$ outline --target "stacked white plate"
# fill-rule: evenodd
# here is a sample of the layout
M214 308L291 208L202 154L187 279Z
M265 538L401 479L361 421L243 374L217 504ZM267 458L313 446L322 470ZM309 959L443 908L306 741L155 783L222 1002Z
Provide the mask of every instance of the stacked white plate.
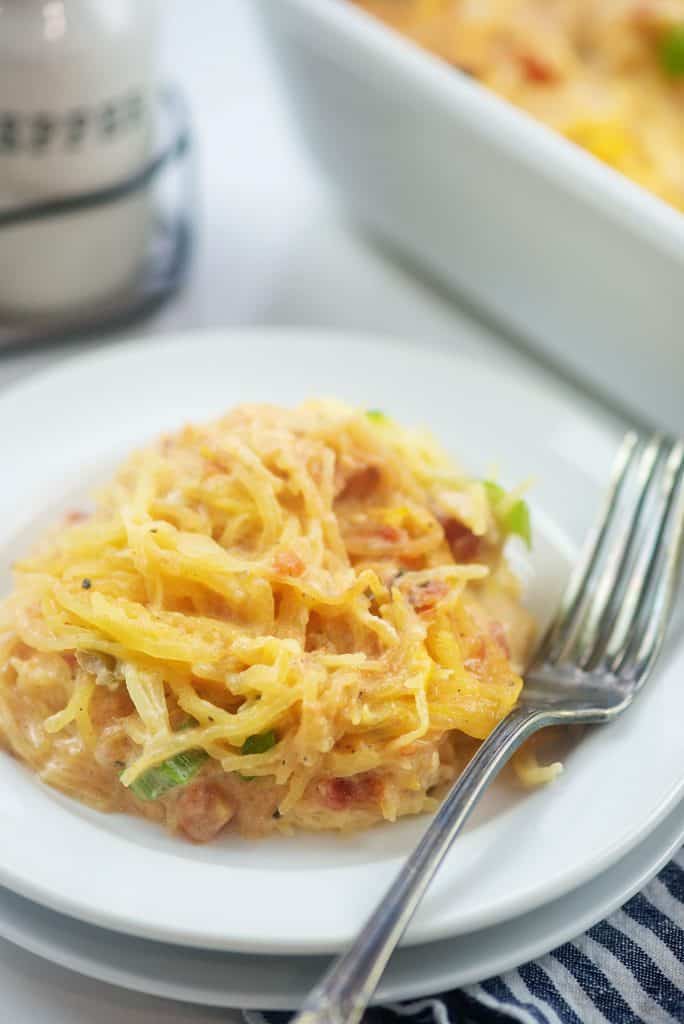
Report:
M620 436L557 397L536 392L523 377L497 375L496 368L379 339L308 333L252 331L239 333L194 334L162 342L129 343L71 362L0 397L0 436L13 439L0 451L0 537L2 574L54 515L83 495L128 449L185 420L207 418L240 401L263 400L289 404L313 395L333 395L431 428L472 470L486 473L496 462L506 483L534 476L535 553L520 563L529 602L542 619L552 611L582 535L595 512ZM284 1009L295 1006L325 967L325 957L349 942L426 826L424 819L407 820L349 837L308 835L250 843L230 835L204 848L183 843L143 821L97 814L41 786L19 765L3 754L0 764L0 813L3 819L0 879L0 936L76 971L134 989L198 1003ZM541 954L582 931L637 891L684 840L684 750L679 737L684 708L683 661L675 624L658 672L634 708L615 723L574 738L561 779L531 794L496 785L445 862L382 982L378 999L423 995L487 977Z

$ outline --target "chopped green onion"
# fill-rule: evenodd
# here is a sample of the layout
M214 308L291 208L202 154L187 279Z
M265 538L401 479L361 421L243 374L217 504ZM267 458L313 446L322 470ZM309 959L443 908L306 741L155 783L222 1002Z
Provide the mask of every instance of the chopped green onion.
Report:
M661 65L665 72L672 77L679 77L684 75L684 24L680 23L672 27L661 40L659 53Z
M255 734L248 737L243 744L241 750L242 755L258 754L265 753L277 743L277 736L274 730L269 730L261 734ZM249 776L238 773L244 781L253 781L256 776Z
M503 525L507 533L519 536L524 542L529 549L532 543L531 524L531 520L529 508L526 502L520 499L510 508L505 517Z
M274 730L270 730L266 732L249 736L242 745L241 752L242 755L260 754L266 752L277 744L277 736Z
M375 422L385 422L388 420L388 416L381 410L377 409L370 409L366 411L366 416L371 420Z
M496 482L489 480L484 480L483 485L489 501L495 507L505 496L505 490Z
M149 769L143 773L130 785L130 789L142 800L154 800L169 790L179 785L183 785L190 781L197 773L209 756L204 750L194 749L180 753L169 758L158 765Z
M503 511L499 507L506 496L505 490L498 484L486 479L483 484L489 501L502 528L507 535L518 535L530 549L532 541L531 520L528 504L520 498L507 510Z

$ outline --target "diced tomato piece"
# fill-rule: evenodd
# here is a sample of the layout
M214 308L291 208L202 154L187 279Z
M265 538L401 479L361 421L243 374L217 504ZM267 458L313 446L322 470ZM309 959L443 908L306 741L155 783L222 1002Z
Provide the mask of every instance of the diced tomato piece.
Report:
M456 562L463 563L474 560L480 552L481 539L472 532L466 525L456 518L449 518L442 521L442 524L446 538Z
M510 648L505 630L502 624L497 621L492 621L489 627L489 631L494 640L499 646L508 659L510 657Z
M344 778L335 778L320 784L319 788L325 804L330 808L336 810L347 808L353 801L354 788L351 780Z
M444 580L431 580L426 583L413 587L409 594L409 599L414 608L419 612L430 610L449 593L449 586Z
M353 554L363 553L368 554L372 552L378 555L391 555L409 540L407 532L403 529L390 524L368 519L354 528L344 536L349 551Z
M522 53L518 58L526 78L530 81L540 84L548 84L553 82L558 78L557 73L552 66L537 55L526 53Z
M370 773L365 773L354 777L329 779L320 783L318 788L325 805L332 810L344 810L354 805L378 802L382 794L383 784L381 779Z
M402 531L398 528L389 524L379 524L373 531L377 536L389 543L394 544L401 540L403 536Z
M306 569L305 564L299 556L293 551L288 549L279 552L274 556L273 563L275 569L279 574L297 577L302 575Z
M421 555L415 557L411 557L403 554L401 556L401 568L402 572L411 571L420 571L425 568L425 557Z
M205 842L214 838L233 817L234 809L219 788L204 780L200 780L185 787L175 804L179 828L191 839L197 842Z
M374 465L369 465L353 472L346 480L338 497L344 499L362 499L368 497L372 491L376 488L380 481L381 475L379 468Z

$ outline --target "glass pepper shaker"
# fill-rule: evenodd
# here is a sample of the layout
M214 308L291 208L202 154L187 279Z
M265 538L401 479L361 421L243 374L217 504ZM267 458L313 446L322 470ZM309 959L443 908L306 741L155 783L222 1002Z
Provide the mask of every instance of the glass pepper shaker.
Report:
M159 14L157 0L0 0L0 318L58 314L94 306L125 290L135 278L144 257L153 214L148 190L116 196L116 186L144 167L153 146L156 103ZM50 210L50 204L71 197L67 212L21 220L21 210ZM113 201L79 208L79 196L109 191Z

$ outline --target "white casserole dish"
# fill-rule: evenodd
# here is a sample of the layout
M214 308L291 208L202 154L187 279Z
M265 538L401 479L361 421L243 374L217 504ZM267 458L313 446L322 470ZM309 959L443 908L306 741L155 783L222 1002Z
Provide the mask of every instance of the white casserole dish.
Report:
M412 44L344 0L253 0L273 47L303 132L318 163L362 223L415 259L444 282L483 306L537 349L640 417L684 434L684 216L451 67Z

